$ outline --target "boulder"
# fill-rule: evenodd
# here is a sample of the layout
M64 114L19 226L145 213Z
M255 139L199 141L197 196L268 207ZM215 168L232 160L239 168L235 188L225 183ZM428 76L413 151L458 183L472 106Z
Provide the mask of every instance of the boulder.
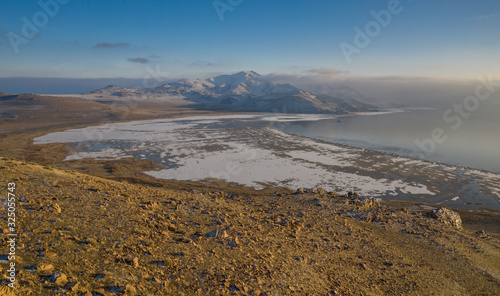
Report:
M427 216L435 219L449 226L455 227L458 229L462 229L462 222L461 218L458 213L455 212L446 208L439 208L429 212L426 214Z
M358 193L357 193L352 190L348 192L347 196L350 198L357 198L359 197Z
M296 194L304 194L305 192L303 188L298 188L295 193Z

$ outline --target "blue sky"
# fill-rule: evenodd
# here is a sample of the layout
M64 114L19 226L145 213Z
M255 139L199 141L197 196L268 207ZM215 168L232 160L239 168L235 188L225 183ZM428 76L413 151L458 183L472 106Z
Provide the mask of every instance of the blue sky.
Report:
M340 70L351 76L420 76L446 78L473 79L480 75L492 74L498 78L500 73L500 0L473 1L455 0L430 1L424 0L347 1L325 0L305 1L283 0L189 0L161 1L43 0L39 3L49 3L50 16L37 1L0 1L0 77L127 78L143 78L152 69L159 69L164 78L205 78L212 75L232 73L242 70L253 70L263 74L279 72L294 74L303 74L312 69L326 68ZM366 34L366 24L372 24L373 37L347 59L341 48L342 43L355 46L356 26ZM391 19L386 26L379 25L378 31L371 10L377 12L384 10L389 11ZM37 31L35 36L22 34L26 19ZM230 9L218 12L214 4ZM389 5L397 8L398 13L390 13Z

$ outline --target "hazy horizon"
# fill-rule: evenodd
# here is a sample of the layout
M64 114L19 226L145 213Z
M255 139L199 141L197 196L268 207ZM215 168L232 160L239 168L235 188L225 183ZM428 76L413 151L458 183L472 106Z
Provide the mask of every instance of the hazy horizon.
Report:
M421 106L441 108L448 108L455 103L462 103L466 97L474 94L476 88L480 80L460 80L421 78L381 77L361 77L339 78L328 80L333 83L349 86L360 92L363 96L376 99L384 102L409 106ZM64 78L0 78L0 91L12 94L30 93L41 94L76 94L87 93L111 85L116 85L127 88L144 88L143 79L117 78L98 78L94 79ZM298 76L273 73L262 76L272 81L279 83L289 83L299 88L312 84L325 82L321 75L309 76ZM495 108L500 107L499 92L492 92L492 99L488 100L487 106ZM495 80L493 84L496 90L500 88L500 82ZM172 81L177 79L172 79L164 81Z

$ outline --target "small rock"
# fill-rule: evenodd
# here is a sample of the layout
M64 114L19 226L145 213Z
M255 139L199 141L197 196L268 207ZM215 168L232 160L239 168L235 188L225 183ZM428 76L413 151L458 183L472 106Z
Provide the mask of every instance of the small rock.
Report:
M108 287L108 289L114 291L115 293L122 294L125 292L126 287L124 286L118 285L114 285L116 286L112 286Z
M30 200L24 196L20 196L19 198L19 202L23 203L27 203L31 201Z
M296 194L304 194L304 192L305 192L303 188L299 188L296 190Z
M37 265L36 266L36 270L39 271L45 271L52 270L54 268L52 264L45 263L41 263Z
M217 236L217 230L214 230L209 232L205 235L208 237L213 237Z
M481 231L477 231L476 234L478 236L481 238L487 238L488 236L485 232L484 230L479 230Z
M44 257L48 258L52 258L57 257L57 254L53 252L46 252L44 255Z
M70 282L69 281L66 285L65 283L64 289L71 291L76 291L78 287L78 282L74 281Z
M109 294L104 290L106 289L100 288L94 291L95 293L93 294L101 295L105 295Z
M57 213L61 213L62 212L61 208L58 204L54 204L51 206L53 211Z
M135 267L139 267L139 261L138 257L134 257L132 261L132 265Z
M63 273L56 273L52 275L50 279L50 282L55 284L57 285L61 285L66 283L67 281L67 276Z
M85 244L92 245L97 245L98 243L96 239L92 238L88 238L83 241Z
M229 236L226 230L214 230L205 234L206 237L218 237L225 238L229 237ZM223 218L222 220L224 220Z
M154 276L153 281L157 283L161 283L161 280L156 277L155 278Z
M132 294L136 293L136 289L133 285L129 284L128 283L125 287L125 293Z

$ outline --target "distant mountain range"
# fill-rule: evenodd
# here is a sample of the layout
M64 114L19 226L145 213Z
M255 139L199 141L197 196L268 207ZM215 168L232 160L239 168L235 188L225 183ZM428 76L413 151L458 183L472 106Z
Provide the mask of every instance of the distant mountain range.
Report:
M196 106L197 108L215 110L257 112L300 113L325 113L340 114L352 112L377 110L377 103L364 97L355 90L346 86L332 83L327 84L313 85L307 89L300 89L289 84L271 82L261 75L252 71L243 71L230 75L222 75L205 79L184 79L164 84L154 88L139 89L125 88L113 85L92 92L88 95L97 100L125 100L139 97L149 99L182 102Z

